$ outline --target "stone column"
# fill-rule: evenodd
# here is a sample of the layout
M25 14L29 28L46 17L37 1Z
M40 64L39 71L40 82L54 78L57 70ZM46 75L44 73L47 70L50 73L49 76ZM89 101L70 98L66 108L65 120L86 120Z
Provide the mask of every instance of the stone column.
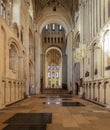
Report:
M42 81L41 88L42 92L45 85L45 68L46 70L45 65L45 54L42 54L42 76L41 83Z
M93 100L95 97L95 90L96 84L93 84Z
M91 46L91 78L93 81L94 77L94 50Z
M89 84L87 82L86 91L86 97L88 100L89 96Z
M40 76L41 70L41 54L40 56L41 52L41 38L39 33L37 32L35 32L35 81L36 93L39 94L40 92L40 86L41 88L40 83L40 78L41 74Z
M108 15L108 10L109 6L108 1L110 0L105 0L105 23L107 21L109 16Z
M106 104L106 82L104 85L104 104Z
M83 42L84 34L84 6L83 2L79 3L81 4L79 7L80 15L79 19L80 31L80 41Z
M91 99L91 82L89 85L89 99Z
M12 82L10 80L10 102L12 102Z
M91 38L93 38L93 31L94 27L93 29L94 22L93 15L94 17L93 11L94 13L94 6L93 2L95 1L92 0L91 3L91 7L92 5L91 9L92 7L91 13L92 11L91 16L91 28L92 26L91 33Z
M101 23L100 18L100 12L101 14L100 10L101 6L100 8L100 0L97 0L97 29L99 32L100 26L100 21Z
M104 17L104 10L105 8L104 7L105 3L104 5L104 0L99 1L101 2L101 8L100 6L101 10L101 28L103 26L105 18Z
M98 27L97 22L97 0L95 0L94 3L94 22L95 20L94 25L94 33L96 36L97 29L97 25Z
M93 99L93 85L94 83L92 81L91 86L91 99Z
M1 79L0 82L0 108L1 108L5 107L6 101L6 81Z
M18 92L19 88L19 83L17 81L16 86L16 100L20 99L19 98L19 93L18 95L19 91Z
M67 83L68 89L70 92L72 85L72 33L71 31L68 35L67 40Z
M66 84L67 82L67 55L63 54L62 57L62 76L63 74L62 79L62 84Z
M11 96L12 95L11 99L13 103L14 101L14 81L12 81L11 87L12 85L11 94L12 92Z
M98 84L98 102L100 102L100 84Z
M16 82L17 81L13 82L14 94L14 101L16 101Z

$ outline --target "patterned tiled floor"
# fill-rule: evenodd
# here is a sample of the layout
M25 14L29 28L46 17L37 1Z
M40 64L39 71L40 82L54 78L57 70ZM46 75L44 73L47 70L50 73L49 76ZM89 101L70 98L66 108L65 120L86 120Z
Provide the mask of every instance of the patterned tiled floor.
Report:
M63 102L80 102L80 103L86 105L84 106L79 106L81 107L75 106L68 106L68 107L60 105L52 104L51 105L43 104L43 102L62 102L64 101L62 99L56 98L39 98L39 96L47 96L45 95L37 95L24 100L13 105L2 110L0 110L0 130L4 130L2 129L8 125L8 124L3 123L17 113L52 113L52 122L51 124L47 124L47 130L110 130L110 110L104 107L99 106L84 100L76 97L72 97L71 100L67 100Z

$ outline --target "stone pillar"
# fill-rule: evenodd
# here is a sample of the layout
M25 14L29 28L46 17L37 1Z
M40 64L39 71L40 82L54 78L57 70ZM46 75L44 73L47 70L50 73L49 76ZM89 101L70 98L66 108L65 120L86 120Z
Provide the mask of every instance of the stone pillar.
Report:
M108 10L109 6L108 1L110 0L105 0L105 9L104 7L105 11L105 23L107 21L109 16L108 15Z
M62 76L63 74L62 79L62 84L66 84L67 82L67 55L63 54L62 57Z
M102 27L104 23L104 18L105 20L104 15L104 0L99 1L101 2L101 8L100 6L101 10L101 27Z
M104 104L106 104L106 82L104 85Z
M91 78L93 81L94 77L94 50L91 46Z
M88 95L87 90L87 83L85 83L85 89L86 87L85 94L86 99L88 97L87 93Z
M18 91L19 83L17 81L16 86L16 102L18 99Z
M97 19L97 15L96 17L97 12L96 8L97 9L96 5L97 5L96 1L98 0L94 0L94 15L93 13L94 17L94 35L96 35L97 23L96 25L97 21L96 22Z
M91 82L89 85L89 99L91 99Z
M92 14L92 8L91 4L92 6L91 2L93 1L88 0L88 33L89 31L88 40L88 44L91 40L91 37L92 33L91 35L92 25L91 27L92 23L92 16L91 18Z
M41 52L41 38L39 33L37 32L35 32L35 81L36 93L39 94L40 92L40 86L41 88L40 83L40 78L41 74L40 76L41 70L41 54L40 56Z
M100 12L101 14L100 10L101 6L100 8L100 0L97 0L97 29L99 32L100 26L100 21L101 23L100 18Z
M11 80L9 86L10 84L10 102L12 102L12 83Z
M4 108L6 103L6 81L1 79L0 82L0 108Z
M92 81L91 86L91 99L93 99L93 85L94 83Z
M100 84L98 84L98 102L100 102Z
M110 0L108 0L108 17L110 17Z
M11 85L12 87L11 94L12 92L11 96L12 95L11 99L13 103L14 101L14 83L13 80Z
M82 5L80 6L79 7L80 15L79 19L80 31L81 35L80 36L80 40L83 41L83 9Z
M93 100L95 97L95 88L96 84L93 84Z
M72 33L71 31L68 35L67 40L67 83L68 89L70 92L72 85Z
M86 91L86 97L88 100L89 96L89 84L87 82Z
M92 11L91 16L91 28L92 26L91 33L91 38L93 38L93 31L94 27L93 29L94 21L94 17L93 19L94 13L93 15L94 9L93 1L94 2L93 0L91 2L91 7L92 5L91 9L92 7L91 13Z
M14 93L14 101L16 101L16 82L13 83Z

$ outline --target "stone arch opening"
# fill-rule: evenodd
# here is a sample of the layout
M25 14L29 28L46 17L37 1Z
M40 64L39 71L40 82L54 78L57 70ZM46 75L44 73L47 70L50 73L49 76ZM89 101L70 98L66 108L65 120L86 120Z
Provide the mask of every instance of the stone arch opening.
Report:
M104 76L107 76L105 77L109 76L110 72L110 43L109 45L110 37L110 30L107 30L104 34L103 39L104 43L103 41L103 50L104 64Z
M19 61L17 60L19 60L19 56L18 51L15 45L13 44L10 45L9 54L9 68L14 71L18 72L18 65Z
M45 53L45 84L46 88L62 88L62 53L60 49L56 47L51 47L47 49Z

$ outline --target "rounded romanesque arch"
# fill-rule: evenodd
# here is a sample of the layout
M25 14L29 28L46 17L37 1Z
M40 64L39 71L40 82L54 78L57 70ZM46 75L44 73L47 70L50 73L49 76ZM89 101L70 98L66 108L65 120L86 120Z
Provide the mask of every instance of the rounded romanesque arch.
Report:
M60 49L56 47L51 47L47 49L45 53L45 84L46 88L61 88L62 86L62 53Z
M22 46L19 45L17 40L13 38L9 38L9 45L8 43L9 49L9 64L10 74L13 75L13 78L17 78L18 80L19 77L23 77L23 72L19 71L22 70L23 70L23 50Z
M41 34L42 31L44 27L48 24L54 23L62 25L64 28L67 35L72 29L73 25L71 17L69 13L67 12L69 11L64 11L63 9L57 10L59 11L52 13L54 12L50 9L52 8L44 8L43 11L38 14L38 18L35 20L38 21L37 24L37 29L40 34Z

